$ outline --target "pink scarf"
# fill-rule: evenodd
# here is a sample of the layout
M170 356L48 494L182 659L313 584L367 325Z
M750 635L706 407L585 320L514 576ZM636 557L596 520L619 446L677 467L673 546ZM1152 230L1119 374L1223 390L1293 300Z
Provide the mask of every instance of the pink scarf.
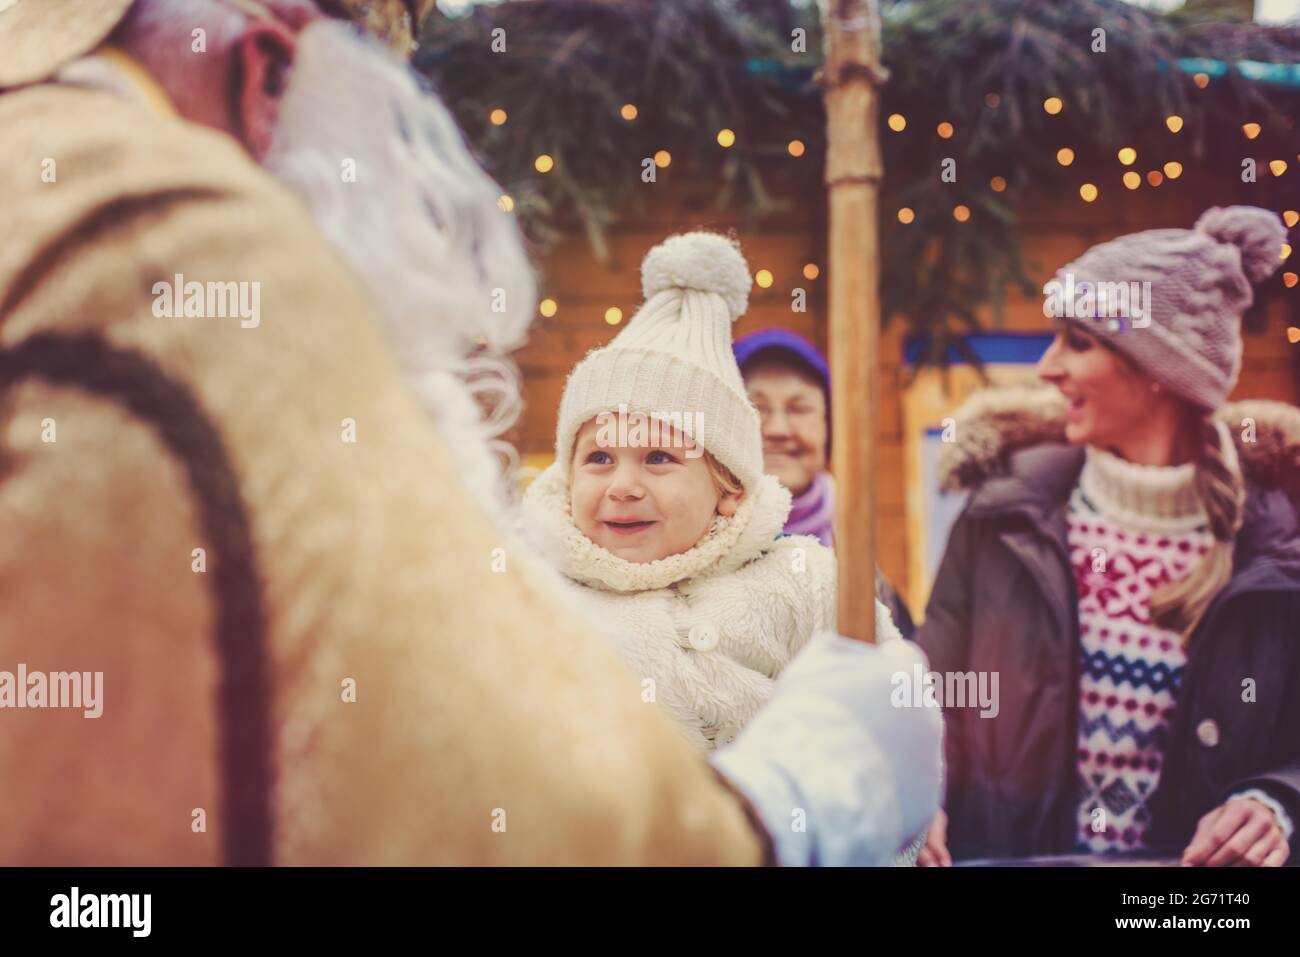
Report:
M833 479L827 471L817 473L811 485L801 494L793 499L791 511L784 528L785 533L797 535L811 535L817 537L825 547L834 548L834 523L835 489Z

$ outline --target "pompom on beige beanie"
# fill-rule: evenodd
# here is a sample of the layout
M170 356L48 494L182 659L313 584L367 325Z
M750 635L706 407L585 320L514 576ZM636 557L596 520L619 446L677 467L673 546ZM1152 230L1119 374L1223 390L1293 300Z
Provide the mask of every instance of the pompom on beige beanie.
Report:
M576 433L585 423L601 413L625 409L678 427L733 472L747 490L753 490L764 472L759 417L749 401L732 349L732 324L745 311L752 277L738 245L720 234L695 232L673 236L649 251L641 265L643 304L613 341L587 355L571 372L560 404L556 442L556 463L568 476Z

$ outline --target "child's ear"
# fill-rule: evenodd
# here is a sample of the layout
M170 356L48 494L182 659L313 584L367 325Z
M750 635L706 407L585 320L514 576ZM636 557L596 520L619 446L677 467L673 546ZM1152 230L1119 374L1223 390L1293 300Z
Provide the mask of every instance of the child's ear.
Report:
M717 513L723 517L730 517L734 516L745 494L743 489L736 492L726 492L721 495L717 507Z

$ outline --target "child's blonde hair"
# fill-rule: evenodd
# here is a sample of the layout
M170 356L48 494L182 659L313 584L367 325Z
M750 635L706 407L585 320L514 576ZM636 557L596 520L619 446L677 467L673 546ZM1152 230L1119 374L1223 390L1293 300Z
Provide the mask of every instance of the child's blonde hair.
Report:
M740 481L731 470L721 463L706 449L704 453L704 460L710 476L721 495L739 495L743 490L743 486Z

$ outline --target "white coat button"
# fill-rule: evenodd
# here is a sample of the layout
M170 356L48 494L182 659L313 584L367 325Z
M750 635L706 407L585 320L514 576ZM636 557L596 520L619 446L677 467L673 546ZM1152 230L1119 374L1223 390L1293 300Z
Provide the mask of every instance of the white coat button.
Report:
M734 742L739 735L741 730L740 725L731 724L720 727L715 737L715 743L716 747L721 748L729 745Z
M1206 719L1198 724L1196 731L1197 737L1201 744L1208 748L1212 748L1217 746L1220 739L1219 728L1216 722L1211 719Z
M718 636L716 628L710 624L698 624L690 628L688 640L692 648L700 652L710 652L718 645Z

